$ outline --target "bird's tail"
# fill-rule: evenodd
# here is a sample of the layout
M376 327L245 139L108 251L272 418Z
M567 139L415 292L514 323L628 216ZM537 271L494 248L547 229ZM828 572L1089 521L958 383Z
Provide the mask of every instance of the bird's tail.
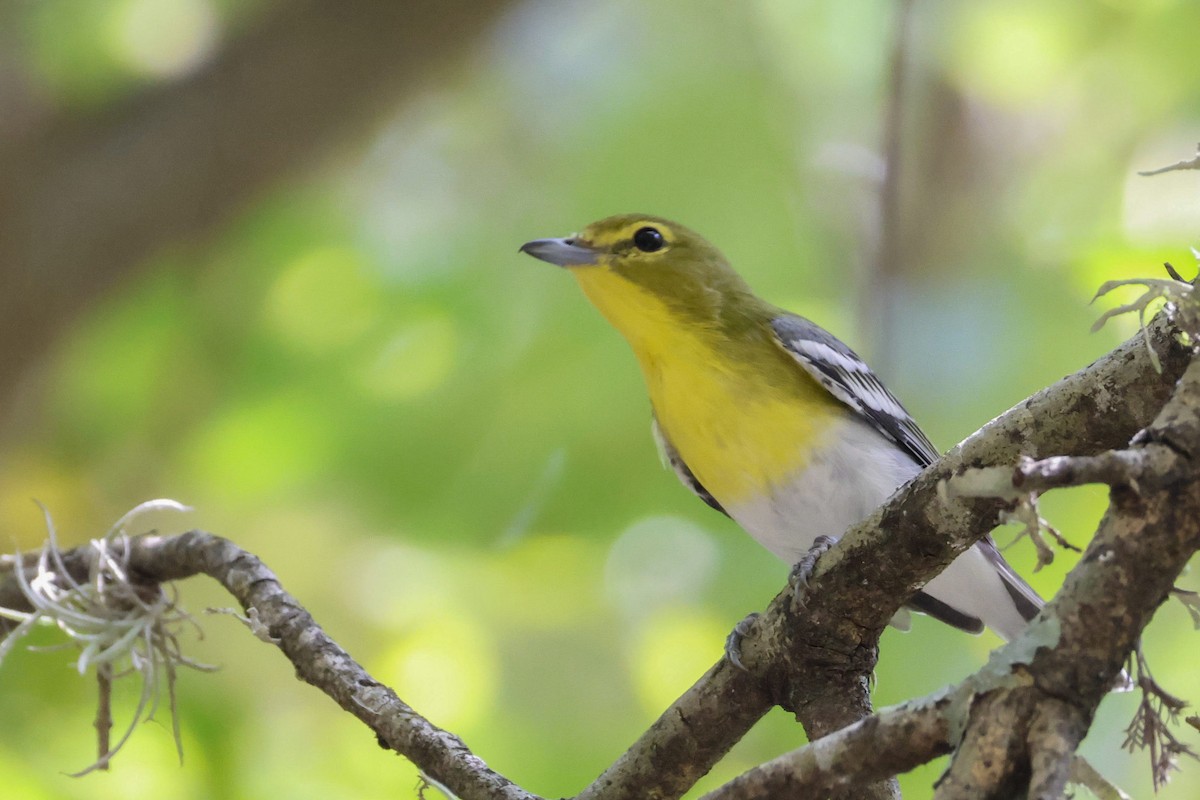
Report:
M996 572L1012 604L1011 609L1004 609L1004 613L989 614L988 625L1006 641L1010 641L1023 631L1027 623L1039 613L1045 602L1005 560L989 536L978 542L976 546L983 554Z
M1024 620L1011 629L997 629L996 632L1008 641L1021 633L1025 624L1036 616L1044 605L1044 601L1037 594L1004 560L989 538L980 544L986 542L985 553L989 545L994 552L997 571L1005 588L1012 599L1016 610ZM1111 690L1115 692L1125 692L1134 689L1134 683L1127 670L1123 669L1114 681ZM1001 625L1000 628L1008 628L1008 625ZM992 553L987 554L992 558Z

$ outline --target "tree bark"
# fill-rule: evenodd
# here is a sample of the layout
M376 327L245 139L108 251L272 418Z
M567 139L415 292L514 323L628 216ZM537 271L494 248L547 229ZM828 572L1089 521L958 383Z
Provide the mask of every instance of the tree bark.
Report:
M985 426L907 485L821 559L805 587L789 586L776 597L741 644L745 671L719 661L579 798L679 798L775 703L795 712L813 743L752 771L710 795L715 798L814 796L877 797L892 791L889 776L954 749L956 757L938 788L938 797L1057 797L1074 771L1073 753L1129 652L1200 541L1200 481L1191 454L1200 451L1200 368L1164 319L1152 324L1150 340L1165 371L1156 373L1140 334L1088 367L1041 392ZM998 651L979 673L935 695L871 715L866 689L880 632L914 590L990 529L1018 486L1025 492L1040 481L1059 486L1100 476L1112 480L1111 506L1095 539L1058 594L1022 635ZM144 537L133 540L128 571L151 585L204 572L220 581L294 663L299 674L371 727L382 740L463 798L518 800L535 797L492 771L454 735L436 728L365 672L331 640L257 559L222 539L196 532L172 538ZM957 498L944 488L965 470L1008 465L1011 484L997 492L1001 499ZM29 608L13 577L0 581L0 606ZM84 580L91 552L83 547L67 555L67 571ZM1021 453L1055 457L1032 464L1020 462ZM1113 454L1104 451L1124 445L1141 429L1132 446Z

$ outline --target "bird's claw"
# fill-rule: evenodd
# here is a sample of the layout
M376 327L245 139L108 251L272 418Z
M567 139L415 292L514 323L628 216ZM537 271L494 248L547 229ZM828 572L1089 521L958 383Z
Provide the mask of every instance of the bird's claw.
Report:
M836 538L822 535L817 537L808 551L793 567L789 575L789 584L792 588L796 603L803 609L805 595L808 589L808 582L819 559L837 542ZM751 613L738 623L728 635L725 645L725 656L733 666L743 671L749 672L741 657L741 645L744 638L751 633L759 617L758 613Z
M741 645L744 638L751 632L759 617L759 613L751 613L737 623L727 637L725 645L725 656L733 666L744 672L750 672L741 659Z
M805 554L793 567L789 575L788 581L793 590L793 594L796 603L800 608L804 608L806 604L805 598L808 591L809 581L819 559L838 542L835 537L820 535L815 538L813 544Z

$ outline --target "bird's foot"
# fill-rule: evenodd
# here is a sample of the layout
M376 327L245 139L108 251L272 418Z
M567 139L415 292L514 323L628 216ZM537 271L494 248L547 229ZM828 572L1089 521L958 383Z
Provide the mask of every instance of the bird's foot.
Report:
M818 561L838 540L834 537L822 535L816 537L812 545L805 555L794 565L789 575L788 581L793 590L793 594L796 604L801 608L805 608L809 581Z
M737 623L726 639L725 648L725 656L733 666L744 672L749 671L741 659L741 645L743 640L753 629L760 614L753 612Z

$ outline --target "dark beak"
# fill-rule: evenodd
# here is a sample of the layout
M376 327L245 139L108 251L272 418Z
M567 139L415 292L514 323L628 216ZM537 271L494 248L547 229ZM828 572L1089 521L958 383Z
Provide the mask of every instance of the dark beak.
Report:
M539 259L563 267L590 265L596 264L599 253L586 245L580 244L575 238L550 238L530 241L521 246L520 251Z

